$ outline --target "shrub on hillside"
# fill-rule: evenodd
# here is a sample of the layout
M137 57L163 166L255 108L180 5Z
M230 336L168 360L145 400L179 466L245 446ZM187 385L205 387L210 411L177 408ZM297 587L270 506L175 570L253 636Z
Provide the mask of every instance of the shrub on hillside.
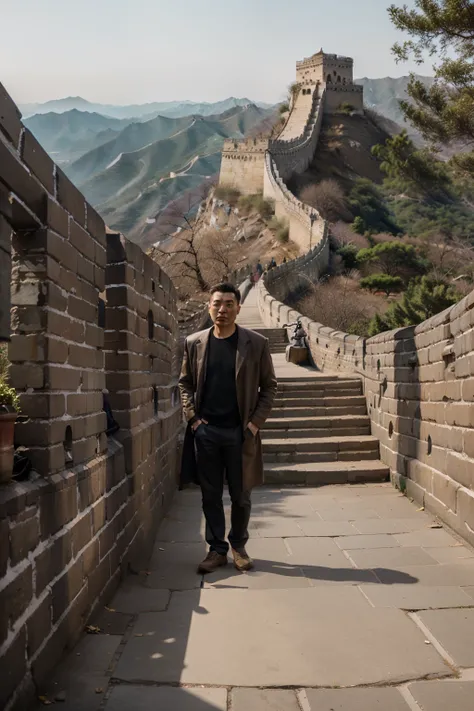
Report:
M285 113L289 111L289 105L286 101L285 103L281 104L279 108L279 113L281 114Z
M349 194L348 203L350 209L356 217L353 224L354 231L363 234L367 230L374 232L389 232L393 234L400 234L401 230L396 223L385 201L384 197L378 188L370 180L364 179L359 179L355 181ZM357 220L358 216L362 220Z
M247 215L253 210L257 211L263 219L268 219L274 214L274 204L272 200L264 198L262 194L254 194L252 195L245 195L240 197L238 201L238 206L239 210L242 214Z
M366 224L361 216L356 216L352 224L352 228L353 232L359 235L365 235L367 228Z
M225 201L231 205L235 206L240 196L240 191L237 189L230 186L224 185L219 185L215 187L214 195L217 199Z
M268 224L269 229L273 231L278 241L282 243L285 243L289 241L289 226L287 222L283 219L277 218L275 215Z
M323 218L333 222L339 220L351 220L351 214L348 208L344 192L335 179L326 179L317 184L307 186L301 191L300 198L303 202L317 209Z
M438 313L458 302L461 296L454 288L441 281L437 281L429 276L424 276L411 281L402 297L401 301L393 303L383 315L376 314L370 322L369 335L372 336L384 331L419 324Z
M354 269L357 265L357 255L359 250L353 245L349 244L339 248L336 253L341 257L344 265L345 269Z
M370 264L374 264L385 274L392 276L397 276L409 274L414 272L419 273L426 271L427 265L419 256L414 246L403 242L384 242L377 244L373 247L360 250L357 255L357 261L359 265Z
M387 274L374 274L364 278L360 282L361 287L370 291L382 291L386 293L387 297L392 293L395 293L401 291L403 287L403 280L398 276L391 276Z
M8 357L8 347L6 343L0 343L0 381L7 381L8 372L10 365Z

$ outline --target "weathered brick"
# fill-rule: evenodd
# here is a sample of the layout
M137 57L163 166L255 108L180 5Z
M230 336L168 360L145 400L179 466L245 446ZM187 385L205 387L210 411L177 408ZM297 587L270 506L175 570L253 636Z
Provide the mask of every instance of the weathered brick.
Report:
M85 547L92 537L92 522L91 513L88 512L75 522L71 530L73 555L76 556Z
M0 129L5 136L9 139L15 148L18 148L21 131L23 127L21 120L21 113L1 83L0 84Z
M61 529L67 523L76 517L77 513L77 491L76 486L65 486L64 488L44 495L41 500L40 516L41 536L43 540Z
M19 390L30 388L39 389L43 388L45 380L44 368L42 365L20 364L14 364L10 367L9 374L9 378L12 386Z
M10 554L12 567L28 556L28 553L33 550L38 545L40 538L39 521L34 512L28 519L20 523L10 525Z
M70 220L70 244L89 260L94 261L95 257L95 245L94 241L85 229L78 224L74 220Z
M51 630L51 609L52 599L51 594L49 591L45 598L28 619L27 624L28 639L27 650L28 659L32 657L49 634Z
M85 368L99 368L103 367L103 353L95 348L73 344L69 345L69 359L68 361L69 365Z
M60 203L74 218L81 226L85 226L85 217L86 213L85 204L85 198L80 192L61 170L58 167L57 172L57 195Z
M50 281L46 285L46 295L47 305L51 308L60 311L65 311L67 307L67 303L68 295L61 287L54 283Z
M101 217L94 209L91 205L87 204L87 229L90 234L98 241L101 246L105 248L106 244L106 236L104 220Z
M94 534L97 534L100 530L105 524L106 517L105 512L105 500L101 499L92 507L92 512L93 526Z
M94 263L79 254L78 253L77 268L77 274L84 279L88 281L92 284L96 283L94 267Z
M6 637L8 628L14 624L27 608L33 596L32 579L32 567L30 563L21 573L16 574L9 584L4 587L0 594L0 640L3 641Z
M69 529L47 546L35 559L36 581L36 596L39 597L44 590L60 573L66 566L72 558L72 544L71 533Z
M67 340L79 343L83 342L85 334L85 328L84 324L71 318L67 315L54 312L48 312L48 325L47 329L49 333L60 336Z
M72 445L73 460L75 465L91 460L96 456L97 438L93 436L78 441L74 441Z
M65 456L63 444L60 444L47 447L29 447L28 454L32 463L33 469L43 476L48 476L53 473L63 470L65 465Z
M77 391L81 383L81 374L80 370L64 367L60 365L48 365L46 368L46 381L50 390Z
M68 238L69 230L69 214L51 196L48 196L47 205L47 212L46 223L50 229L54 231L66 238Z
M99 327L94 324L87 323L86 326L85 339L85 343L91 346L98 348L103 349L104 345L104 329Z
M37 177L51 195L54 191L54 164L52 160L31 132L26 127L23 138L22 158L24 162Z
M26 644L26 628L22 627L12 642L0 657L0 667L2 670L0 677L0 708L5 708L8 701L11 696L24 677L26 672L26 656L25 652Z
M46 193L43 187L29 174L24 166L19 162L18 158L9 151L5 144L0 141L0 181L14 192L32 211L41 221L44 221L46 214ZM14 229L17 225L13 224Z
M46 350L45 346L46 342L43 334L34 333L26 335L12 334L11 340L8 347L8 353L10 361L34 361L41 362L45 360Z
M81 557L68 568L52 586L52 620L54 625L58 620L82 588L84 580L83 569L83 562Z

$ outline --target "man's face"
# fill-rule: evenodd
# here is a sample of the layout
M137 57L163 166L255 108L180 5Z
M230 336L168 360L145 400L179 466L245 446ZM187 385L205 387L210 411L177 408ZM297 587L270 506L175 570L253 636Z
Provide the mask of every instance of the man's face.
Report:
M218 325L225 326L232 325L235 321L237 316L240 311L240 304L238 304L235 294L231 293L216 292L211 296L209 310L210 315L213 322Z

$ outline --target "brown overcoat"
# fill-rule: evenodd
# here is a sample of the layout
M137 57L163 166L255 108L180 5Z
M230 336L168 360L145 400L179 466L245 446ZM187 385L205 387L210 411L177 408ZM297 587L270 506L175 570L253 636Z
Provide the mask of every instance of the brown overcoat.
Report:
M260 429L270 414L277 388L277 383L269 347L268 339L256 332L238 326L238 343L236 357L236 381L237 397L242 423L244 430L250 421ZM184 414L188 422L199 414L204 390L207 364L208 345L212 327L191 335L186 339L179 386ZM263 483L263 464L260 432L254 437L245 437L243 444L243 485L245 491ZM195 477L189 469L193 467L194 445L191 427L188 425L183 452L182 481L190 480Z

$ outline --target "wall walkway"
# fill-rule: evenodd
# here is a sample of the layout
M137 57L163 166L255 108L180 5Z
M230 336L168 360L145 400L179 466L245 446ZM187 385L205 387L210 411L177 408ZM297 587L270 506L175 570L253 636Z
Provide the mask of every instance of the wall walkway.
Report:
M437 515L465 539L474 545L474 291L456 305L416 327L403 328L367 339L336 331L310 320L282 303L293 286L292 278L301 272L310 276L317 270L318 257L309 255L272 270L258 284L258 302L263 321L267 327L277 327L301 317L308 334L312 355L318 368L357 374L362 378L374 435L380 440L381 459L390 467L393 482L423 506Z

